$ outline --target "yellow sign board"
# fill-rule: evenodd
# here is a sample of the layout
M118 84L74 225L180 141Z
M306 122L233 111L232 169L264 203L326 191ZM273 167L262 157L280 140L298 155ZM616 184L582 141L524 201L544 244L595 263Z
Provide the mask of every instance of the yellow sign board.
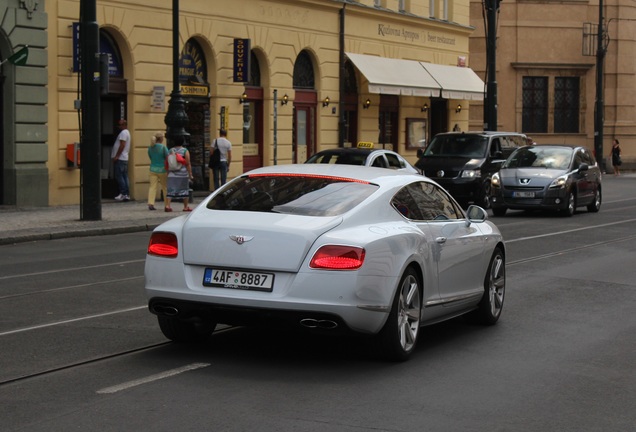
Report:
M187 96L197 96L208 97L209 93L209 90L207 86L200 86L184 85L180 85L181 89L182 95Z
M357 147L358 148L374 148L374 143L372 142L358 142Z

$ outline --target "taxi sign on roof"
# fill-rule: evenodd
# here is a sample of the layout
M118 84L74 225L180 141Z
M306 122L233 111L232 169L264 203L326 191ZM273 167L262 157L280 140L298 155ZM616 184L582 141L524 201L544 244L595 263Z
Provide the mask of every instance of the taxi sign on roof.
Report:
M358 148L372 148L374 147L374 143L372 142L358 142L357 147Z

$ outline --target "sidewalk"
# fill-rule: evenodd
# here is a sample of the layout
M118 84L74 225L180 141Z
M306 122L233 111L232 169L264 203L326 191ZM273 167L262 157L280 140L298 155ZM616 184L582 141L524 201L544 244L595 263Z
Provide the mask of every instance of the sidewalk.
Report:
M76 205L49 207L37 207L19 208L8 206L0 208L0 245L42 240L123 233L143 231L150 231L166 220L185 214L181 210L184 205L180 202L173 202L173 212L169 213L163 212L163 202L156 202L157 211L149 211L145 200L141 201L118 202L113 200L102 200L102 220L96 221L80 220L80 206ZM202 198L198 198L190 207L194 208Z

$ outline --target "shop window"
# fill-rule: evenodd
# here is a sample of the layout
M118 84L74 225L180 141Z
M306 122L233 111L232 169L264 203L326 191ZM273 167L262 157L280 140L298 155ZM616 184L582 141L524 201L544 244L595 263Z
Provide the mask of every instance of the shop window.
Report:
M548 133L548 77L524 76L522 82L522 98L523 102L522 117L522 132L527 133Z
M579 97L580 81L579 77L556 77L554 89L554 133L579 133Z

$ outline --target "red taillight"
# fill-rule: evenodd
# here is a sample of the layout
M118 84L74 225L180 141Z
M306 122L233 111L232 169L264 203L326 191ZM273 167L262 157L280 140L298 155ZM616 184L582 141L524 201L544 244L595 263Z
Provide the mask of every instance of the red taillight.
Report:
M364 262L365 254L365 250L362 248L349 246L329 245L320 248L314 255L310 263L310 267L313 268L337 270L354 270L360 268Z
M151 237L149 243L147 252L148 254L162 257L173 258L178 255L178 242L175 234L166 232L154 232Z

